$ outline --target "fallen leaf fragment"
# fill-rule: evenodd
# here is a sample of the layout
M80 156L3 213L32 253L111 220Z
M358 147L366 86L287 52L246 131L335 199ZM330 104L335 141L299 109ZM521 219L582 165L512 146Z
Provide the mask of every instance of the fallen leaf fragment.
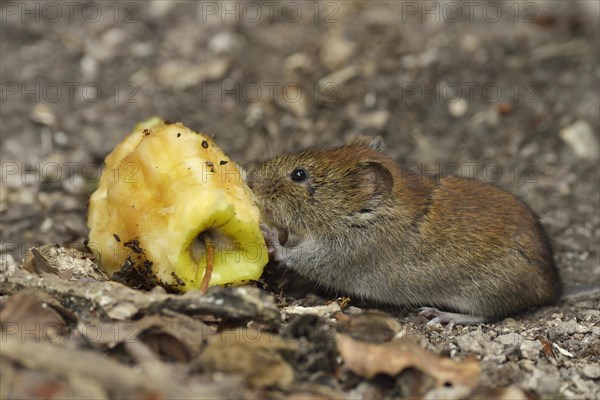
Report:
M101 281L109 279L105 273L83 253L73 248L68 249L53 243L36 248L32 248L28 250L21 268L35 274L39 275L43 273L48 273L56 275L66 280L93 279Z
M8 337L12 337L20 340L24 342L29 341L38 341L42 340L53 341L66 332L66 325L65 321L61 315L40 298L32 291L26 291L10 296L7 301L3 303L3 307L0 312L0 326L2 333Z
M199 321L184 315L164 310L161 315L150 315L135 321L120 321L82 324L78 324L78 330L81 335L90 344L102 349L113 348L119 344L134 342L144 342L162 361L170 361L187 362L193 357L198 355L208 334L214 332L215 328L210 327Z
M106 393L93 384L88 381L83 384L75 378L68 381L50 372L25 370L19 368L14 371L5 382L7 387L5 392L1 393L3 398L20 399L64 399L69 398L108 399ZM3 374L11 367L6 366L2 369Z
M41 254L39 250L35 248L31 248L26 255L22 268L32 273L39 274L43 272L52 273L56 274L58 272L57 268L51 266L47 259Z
M466 386L472 389L477 385L480 373L480 366L478 361L474 359L466 359L460 362L438 356L424 349L415 343L394 341L383 344L373 344L357 341L346 335L339 335L338 349L346 367L356 374L369 379L381 373L394 376L408 368L415 368L433 377L436 381L438 387L447 385L458 386Z
M535 338L542 343L542 351L545 356L549 359L555 359L556 357L553 350L552 349L552 344L546 338L542 336L539 336Z
M339 323L340 332L346 333L353 338L361 341L373 343L380 343L390 341L402 328L401 324L396 320L385 313L380 311L369 311L371 310L352 315L345 321Z
M321 316L327 318L336 313L340 311L340 305L336 302L331 302L330 304L310 307L300 306L289 306L282 309L282 313L286 315L304 315L308 314Z
M558 352L564 356L571 358L572 358L576 357L570 352L564 349L557 344L556 343L552 343L552 345Z
M283 357L282 353L296 350L296 343L284 341L281 337L253 329L239 329L224 331L209 338L207 346L195 363L201 370L242 375L247 384L255 388L277 387L282 389L289 388L294 378L293 369Z
M139 330L140 338L158 355L165 361L172 361L187 362L193 357L197 356L200 352L203 346L203 342L206 338L214 329L199 321L181 314L170 312L164 312L172 315L148 316L139 321L145 326Z

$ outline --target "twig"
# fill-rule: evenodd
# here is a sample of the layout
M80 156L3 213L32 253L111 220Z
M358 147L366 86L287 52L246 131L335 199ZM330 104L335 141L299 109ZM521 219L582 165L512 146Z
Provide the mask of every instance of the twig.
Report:
M237 387L231 388L231 382L195 384L178 380L171 373L163 379L150 379L146 373L138 368L124 365L105 356L89 350L75 349L60 345L43 342L26 341L3 334L1 338L2 342L2 357L7 357L31 369L47 371L69 378L77 376L96 382L113 395L149 392L160 393L166 398L232 398Z
M203 278L200 287L200 291L202 294L206 294L208 290L210 280L212 275L214 264L214 246L212 241L208 235L204 235L204 241L206 249L206 266Z

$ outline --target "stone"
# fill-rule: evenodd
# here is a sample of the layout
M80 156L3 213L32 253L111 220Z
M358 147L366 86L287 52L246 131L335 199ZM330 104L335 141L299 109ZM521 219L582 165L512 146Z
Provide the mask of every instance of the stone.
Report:
M521 344L520 349L522 356L527 359L536 360L540 357L540 352L542 349L542 345L539 341L535 340L524 340Z
M496 341L501 343L502 344L507 346L510 345L518 346L522 343L523 343L525 339L524 340L523 336L517 333L511 333L507 334L501 335L496 338Z
M590 124L585 121L578 121L561 130L559 134L561 138L571 149L578 158L593 160L597 160L599 156L599 143L597 137L594 133Z
M600 377L600 364L596 363L592 363L584 366L581 371L583 376L590 379L599 379Z

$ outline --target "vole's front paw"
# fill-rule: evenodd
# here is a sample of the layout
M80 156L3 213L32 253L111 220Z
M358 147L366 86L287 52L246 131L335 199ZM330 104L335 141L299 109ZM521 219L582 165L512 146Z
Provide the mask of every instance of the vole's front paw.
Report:
M283 261L283 246L279 242L279 234L277 228L271 227L264 223L260 223L260 229L263 235L268 248L269 256L272 260L277 261Z
M430 326L438 324L446 324L446 330L452 330L455 324L464 325L471 325L485 322L485 318L478 316L469 315L465 314L453 313L441 311L435 308L427 307L423 307L419 309L419 315L423 316L426 318L431 319L427 322L427 326Z

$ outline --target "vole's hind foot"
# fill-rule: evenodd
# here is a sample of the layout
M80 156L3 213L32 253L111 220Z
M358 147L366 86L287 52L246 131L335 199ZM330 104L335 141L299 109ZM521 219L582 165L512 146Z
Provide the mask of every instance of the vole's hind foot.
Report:
M427 307L423 307L419 309L419 315L423 316L430 319L426 325L431 326L439 324L446 324L446 330L452 330L455 324L464 325L471 325L485 322L486 318L479 316L475 316L471 315L447 312L441 311L435 308Z
M260 223L260 229L264 237L268 250L270 259L277 261L283 261L284 252L283 247L279 242L278 233L278 229L269 227L266 223Z

